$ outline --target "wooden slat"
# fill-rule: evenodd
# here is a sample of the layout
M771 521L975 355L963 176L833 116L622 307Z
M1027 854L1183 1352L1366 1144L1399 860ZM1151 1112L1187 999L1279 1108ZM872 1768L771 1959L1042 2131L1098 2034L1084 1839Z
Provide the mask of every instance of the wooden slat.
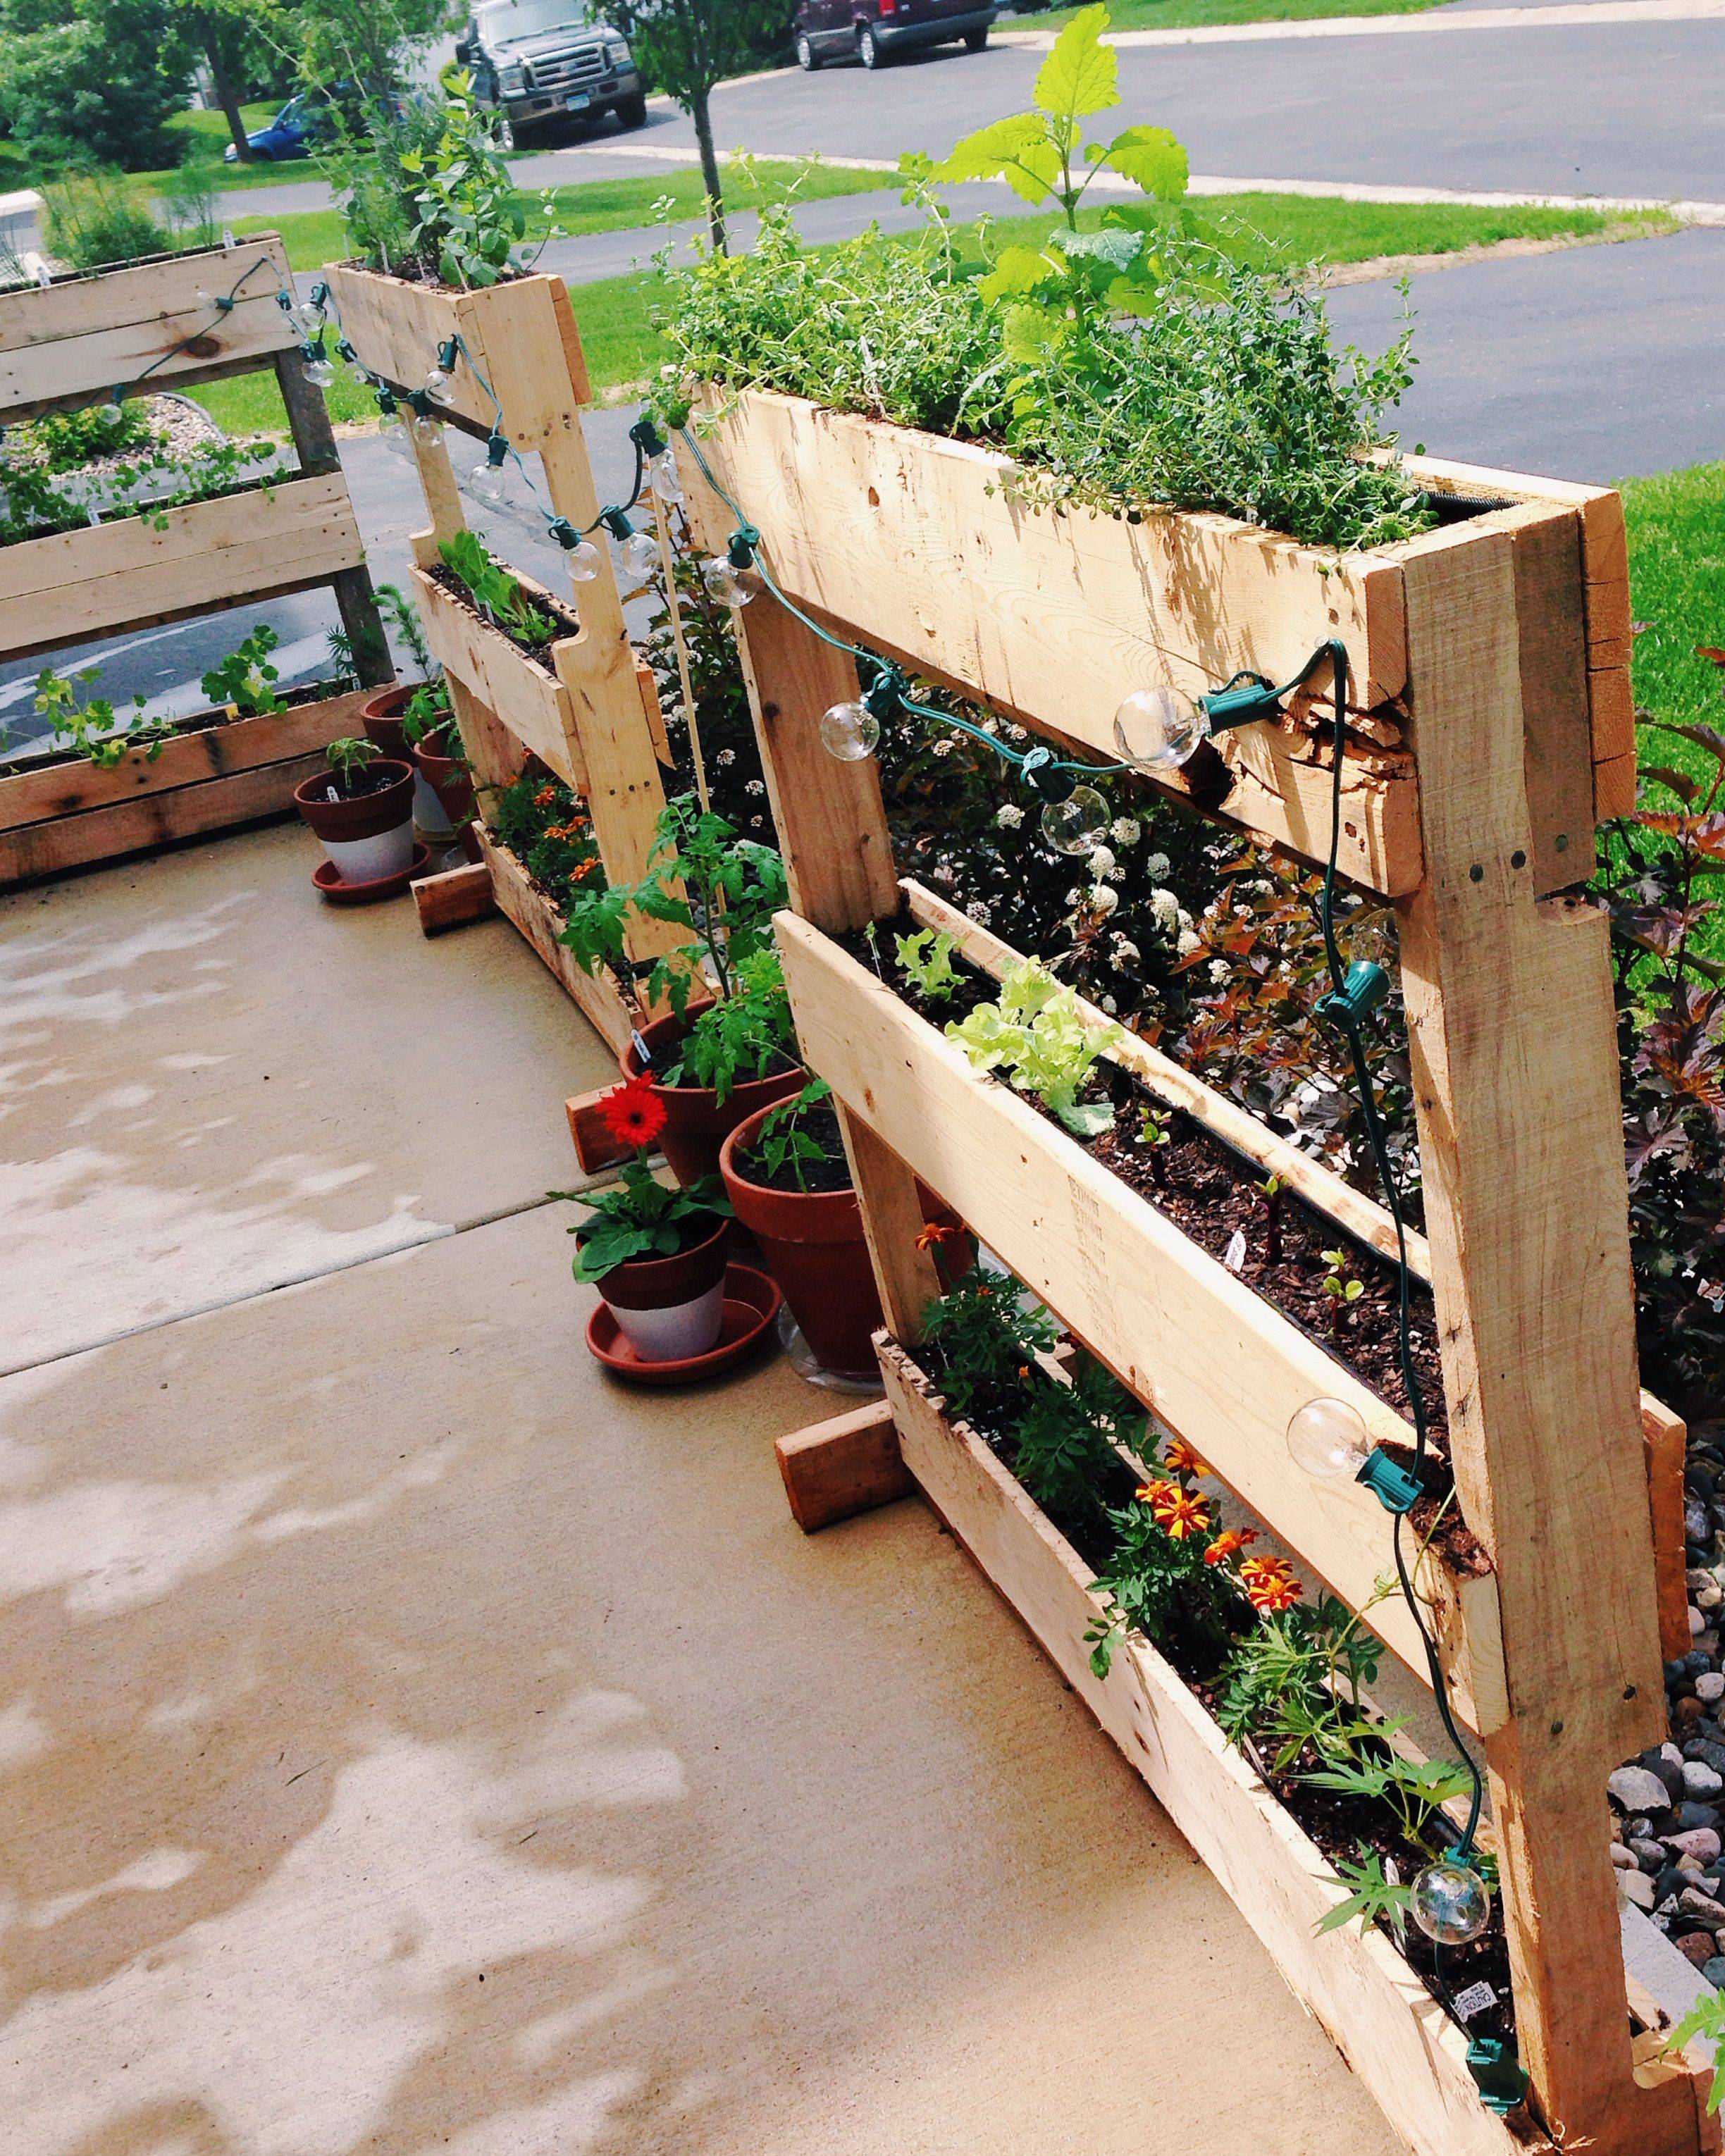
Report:
M1524 749L1524 767L1537 894L1586 882L1596 869L1593 763L1579 517L1563 506L1531 504L1479 519L1479 527L1507 531L1512 542Z
M0 413L9 424L136 382L146 368L151 370L141 393L244 368L295 347L300 339L275 296L291 279L282 242L274 235L259 235L228 250L219 249L42 287L26 286L0 295ZM222 314L200 292L223 297L241 285L232 311ZM175 351L190 337L189 350Z
M1147 512L1141 523L1034 511L1004 490L1010 461L977 447L822 410L803 401L751 390L729 404L703 453L763 538L764 557L782 588L854 636L1112 762L1114 711L1128 690L1170 679L1194 694L1245 668L1286 680L1328 638L1347 642L1359 703L1370 706L1400 695L1407 680L1399 564L1383 554L1335 557L1217 516ZM1267 839L1314 859L1328 845L1331 782L1310 736L1291 725L1246 728L1219 744L1235 783L1220 813ZM1348 756L1341 865L1353 880L1389 895L1414 889L1420 876L1413 766L1403 752ZM690 502L706 545L721 546L733 520L706 487L694 485Z
M360 708L374 691L363 689L292 706L281 713L233 721L178 735L164 743L153 762L144 751L131 751L113 768L104 770L81 758L0 777L0 833L184 785L298 756L358 730Z
M1521 2049L1544 2114L1615 2156L1677 2146L1661 2096L1633 2081L1623 1992L1600 1977L1618 1955L1616 1902L1598 1784L1609 1765L1665 1734L1665 1703L1635 1351L1635 1321L1607 921L1583 901L1535 900L1530 867L1512 547L1507 534L1457 531L1407 567L1409 644L1429 886L1399 910L1402 971L1452 1458L1464 1516L1497 1563L1505 1671L1514 1721L1487 1739Z
M793 1519L807 1534L908 1495L916 1487L901 1454L891 1404L881 1399L778 1438L774 1449Z
M638 653L635 659L636 681L655 755L660 764L670 769L675 763L656 678L650 663Z
M1466 2041L1383 1935L1352 1926L1319 1935L1317 1928L1345 1891L1320 1852L1222 1734L1156 1649L1137 1642L1122 1648L1106 1681L1091 1672L1083 1634L1099 1605L1089 1590L1093 1574L991 1453L965 1426L947 1422L920 1371L884 1334L876 1344L906 1463L932 1503L1030 1630L1239 1907L1281 1971L1418 2156L1514 2156L1522 2146L1508 2126L1481 2107L1465 2061Z
M489 869L482 860L414 880L410 885L422 932L428 937L494 915L497 910Z
M1689 1596L1686 1578L1684 1478L1686 1457L1686 1424L1644 1391L1640 1396L1640 1424L1646 1450L1650 1515L1652 1527L1661 1646L1665 1659L1672 1660L1688 1652L1692 1644L1688 1621Z
M293 788L326 767L321 750L91 809L79 814L33 824L0 835L0 888L114 860L177 840L294 812Z
M578 793L586 793L588 775L578 754L568 692L554 675L526 655L508 637L481 619L421 568L410 571L426 639L445 670L479 699L510 732ZM529 595L550 596L525 575L520 580Z
M606 1086L565 1100L565 1111L578 1163L584 1174L595 1175L633 1157L635 1147L618 1139L603 1118L603 1105L615 1091L618 1081L614 1080Z
M23 656L110 634L308 587L364 562L364 552L342 478L329 474L167 511L163 530L141 516L18 543L0 552L0 656Z
M957 1213L1159 1417L1190 1441L1223 1480L1353 1607L1369 1602L1389 1556L1386 1515L1358 1484L1319 1482L1293 1466L1285 1438L1291 1415L1316 1397L1349 1401L1377 1441L1410 1444L1407 1424L1331 1357L1009 1089L973 1070L962 1054L829 940L792 915L780 914L776 927L804 1055L850 1111ZM1459 1712L1478 1730L1498 1727L1507 1711L1497 1655L1494 1585L1489 1577L1460 1582L1429 1563L1427 1583ZM1405 1606L1398 1597L1373 1609L1368 1620L1417 1676L1426 1679L1423 1646Z
M594 1028L618 1051L627 1044L634 1022L630 1012L607 978L589 976L577 966L570 952L556 941L563 922L553 906L535 890L521 865L507 850L497 845L481 824L475 824L485 866L490 870L496 903Z

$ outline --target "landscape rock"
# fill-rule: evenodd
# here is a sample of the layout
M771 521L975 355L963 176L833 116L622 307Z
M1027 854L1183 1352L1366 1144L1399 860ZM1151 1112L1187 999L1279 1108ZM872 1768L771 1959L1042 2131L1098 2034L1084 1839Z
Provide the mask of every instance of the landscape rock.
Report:
M1681 1914L1698 1919L1703 1924L1717 1928L1725 1925L1725 1906L1696 1887L1684 1887L1678 1898L1678 1908Z
M1658 1897L1655 1882L1644 1871L1625 1872L1619 1875L1620 1889L1625 1899L1641 1909L1651 1913L1654 1910Z
M1696 1676L1694 1681L1696 1693L1704 1702L1715 1703L1725 1697L1725 1673L1707 1671Z
M1608 1792L1626 1813L1658 1812L1667 1810L1678 1789L1669 1789L1663 1777L1645 1766L1626 1766L1615 1770L1608 1779ZM1681 1770L1671 1778L1681 1789Z
M1711 1829L1697 1829L1676 1834L1666 1838L1666 1845L1704 1866L1720 1856L1722 1846L1721 1838L1717 1831ZM1617 1846L1614 1845L1614 1863Z
M1718 1794L1725 1787L1725 1776L1703 1759L1686 1761L1681 1771L1684 1790L1691 1797L1704 1799Z
M1716 1957L1714 1960L1706 1964L1702 1970L1702 1976L1717 1989L1725 1987L1725 1957Z
M1676 1946L1697 1969L1704 1969L1707 1963L1717 1958L1716 1943L1712 1934L1704 1930L1685 1933L1674 1939Z

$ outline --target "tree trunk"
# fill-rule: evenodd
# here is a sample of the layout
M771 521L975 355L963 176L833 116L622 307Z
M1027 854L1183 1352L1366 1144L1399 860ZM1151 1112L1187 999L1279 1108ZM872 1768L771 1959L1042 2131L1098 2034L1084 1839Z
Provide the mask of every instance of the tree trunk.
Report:
M239 162L248 164L256 162L247 139L248 132L241 108L239 91L228 69L221 28L215 21L207 23L203 41L218 102L227 121Z
M726 238L721 189L714 144L707 90L703 87L695 93L691 109L696 134L701 171L708 203L710 233L714 249L721 254L727 252Z

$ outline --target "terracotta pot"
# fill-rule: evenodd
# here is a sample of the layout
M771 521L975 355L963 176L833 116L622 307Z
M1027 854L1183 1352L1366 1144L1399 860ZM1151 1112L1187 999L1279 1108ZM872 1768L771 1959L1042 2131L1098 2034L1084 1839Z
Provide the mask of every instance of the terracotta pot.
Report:
M388 757L412 763L413 755L404 732L403 716L408 704L419 685L406 684L380 689L364 702L360 713L366 737L377 743Z
M304 819L318 836L343 882L362 883L402 872L410 865L413 856L413 769L406 762L381 757L367 767L370 776L388 774L389 783L351 798L329 798L331 779L328 773L316 773L295 788L294 799Z
M723 1321L723 1289L727 1261L728 1221L721 1219L706 1240L670 1257L630 1260L614 1268L596 1285L639 1358L654 1363L681 1360L706 1353L716 1342Z
M882 1323L882 1313L854 1189L807 1193L770 1188L749 1178L746 1163L769 1109L762 1109L732 1130L721 1149L721 1173L738 1219L751 1230L813 1354L824 1368L842 1373L866 1373L875 1368L870 1337Z
M452 829L459 831L472 820L475 805L475 789L471 773L446 751L449 746L443 732L424 736L413 752L417 767L434 792Z
M653 1084L654 1095L665 1106L667 1120L659 1143L678 1181L686 1187L720 1171L720 1152L726 1137L747 1117L802 1090L807 1074L798 1065L781 1074L737 1085L721 1104L712 1089ZM687 1021L670 1017L655 1021L642 1031L655 1065L667 1060L667 1053L687 1029ZM642 1070L632 1043L619 1055L619 1066L625 1079L638 1078Z

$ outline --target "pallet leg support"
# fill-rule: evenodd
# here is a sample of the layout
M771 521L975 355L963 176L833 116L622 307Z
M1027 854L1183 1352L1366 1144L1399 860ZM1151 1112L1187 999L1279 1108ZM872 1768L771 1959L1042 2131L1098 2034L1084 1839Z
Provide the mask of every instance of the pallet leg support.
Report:
M775 1449L792 1515L806 1534L914 1493L916 1486L902 1458L891 1404L881 1399L778 1439Z
M429 937L454 927L491 916L497 911L489 868L481 862L417 880L410 885L423 933Z
M635 1148L617 1139L601 1115L601 1106L617 1088L613 1083L585 1094L568 1097L564 1105L578 1163L583 1173L594 1176L632 1158Z

